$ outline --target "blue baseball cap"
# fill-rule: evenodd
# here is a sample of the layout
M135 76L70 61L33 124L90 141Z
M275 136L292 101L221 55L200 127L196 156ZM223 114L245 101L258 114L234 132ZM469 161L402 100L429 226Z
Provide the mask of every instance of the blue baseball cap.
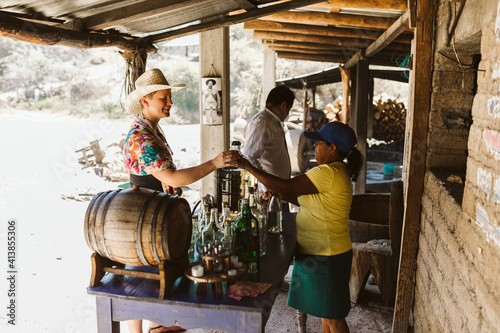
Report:
M306 131L303 133L306 138L316 141L323 141L328 143L333 144L341 151L348 155L357 143L357 138L355 133L353 129L344 123L335 121L325 124L318 132L314 132Z

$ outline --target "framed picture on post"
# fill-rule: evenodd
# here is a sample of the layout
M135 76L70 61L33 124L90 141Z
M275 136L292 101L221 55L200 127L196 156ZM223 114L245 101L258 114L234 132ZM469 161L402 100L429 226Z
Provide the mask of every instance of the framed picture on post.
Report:
M222 96L221 77L203 77L202 80L202 108L203 112L202 123L204 125L222 125Z

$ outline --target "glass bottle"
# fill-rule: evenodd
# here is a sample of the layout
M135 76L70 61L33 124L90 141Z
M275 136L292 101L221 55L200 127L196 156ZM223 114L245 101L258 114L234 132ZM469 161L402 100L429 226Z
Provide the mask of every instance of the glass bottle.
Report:
M267 213L267 221L270 233L282 233L282 209L280 200L278 196L273 195L269 202Z
M234 240L233 223L232 223L230 218L229 217L224 220L223 227L223 233L222 244L223 248L227 249L231 251L231 253L234 253Z
M259 200L258 199L258 194L255 192L253 187L249 187L249 204L252 215L255 217L258 224L259 233L260 253L261 258L266 254L266 246L267 236L266 217L260 208L258 204Z
M241 142L236 140L231 142L230 150L236 150L241 153Z
M199 230L198 232L199 224L199 219L197 215L193 215L192 218L192 232L191 245L188 251L188 255L190 263L197 262L199 259L198 247L199 235Z
M221 215L218 220L217 227L222 230L224 227L224 222L228 217L230 220L230 210L227 202L222 202L221 209Z
M258 224L250 209L248 199L242 199L241 217L236 222L234 228L234 253L239 259L241 261L248 264L253 263L258 265L260 252L258 228L253 228L252 225L257 226Z

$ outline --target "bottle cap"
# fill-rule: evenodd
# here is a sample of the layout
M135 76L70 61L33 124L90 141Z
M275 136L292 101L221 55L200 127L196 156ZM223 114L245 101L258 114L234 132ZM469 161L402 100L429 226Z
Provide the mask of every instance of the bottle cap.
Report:
M236 146L241 146L241 142L239 141L232 141L231 145Z
M248 198L243 198L242 200L242 204L248 204L249 202Z

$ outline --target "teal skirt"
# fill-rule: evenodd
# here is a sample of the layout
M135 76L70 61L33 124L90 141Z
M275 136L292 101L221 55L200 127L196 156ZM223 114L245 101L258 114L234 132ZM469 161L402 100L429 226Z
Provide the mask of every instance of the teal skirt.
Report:
M352 256L353 252L350 250L342 254L331 256L327 256L296 254L295 259L290 286L287 304L291 307L314 316L327 319L342 319L347 317L351 307L349 288L349 282L351 271Z

